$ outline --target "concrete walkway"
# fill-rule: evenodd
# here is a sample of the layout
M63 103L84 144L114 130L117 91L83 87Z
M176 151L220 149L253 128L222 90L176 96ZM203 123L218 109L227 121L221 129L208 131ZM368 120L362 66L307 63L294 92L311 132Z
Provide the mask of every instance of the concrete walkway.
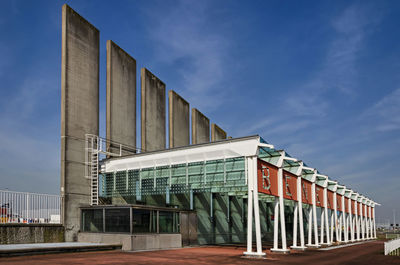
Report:
M63 243L47 243L25 244L12 244L0 245L0 257L10 256L27 255L38 254L71 252L90 251L109 250L120 249L122 245L116 244L87 243L81 242L67 242Z
M137 252L108 251L104 252L91 252L67 253L47 255L38 255L27 257L16 257L0 258L0 265L25 265L30 264L37 265L69 265L73 264L98 265L120 265L143 264L177 265L181 264L188 265L205 265L209 264L228 265L241 265L245 264L254 265L266 265L264 264L279 265L317 264L319 265L342 264L353 264L357 265L372 264L400 264L400 258L395 256L387 256L383 255L383 241L374 241L363 244L355 245L344 248L335 249L330 251L321 251L313 249L304 251L291 251L292 254L271 253L267 248L265 259L243 259L243 252L247 249L243 247L225 246L211 246L187 248L172 250Z

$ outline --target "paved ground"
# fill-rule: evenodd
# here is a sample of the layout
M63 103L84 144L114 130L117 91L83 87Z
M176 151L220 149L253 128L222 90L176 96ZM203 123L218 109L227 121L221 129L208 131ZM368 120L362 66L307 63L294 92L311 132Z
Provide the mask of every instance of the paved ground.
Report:
M4 258L0 258L0 264L4 265L9 264L39 264L43 265L52 264L156 264L252 264L353 264L400 264L400 257L388 256L383 255L383 241L374 241L363 244L346 247L327 251L311 250L289 254L273 254L267 251L267 259L246 259L241 257L245 248L239 247L205 247L187 248L174 250L139 252L130 252L110 251L79 253L53 254Z

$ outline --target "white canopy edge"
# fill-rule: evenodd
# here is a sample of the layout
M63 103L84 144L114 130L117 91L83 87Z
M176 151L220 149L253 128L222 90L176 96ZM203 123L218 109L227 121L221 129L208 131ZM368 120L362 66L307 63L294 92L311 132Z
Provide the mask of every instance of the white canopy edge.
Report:
M102 166L102 173L107 173L126 170L136 170L138 169L173 165L198 162L202 162L208 160L215 160L249 156L256 156L258 153L258 148L260 144L260 137L256 135L247 137L231 139L215 142L188 146L158 151L141 153L127 156L109 159L105 160Z

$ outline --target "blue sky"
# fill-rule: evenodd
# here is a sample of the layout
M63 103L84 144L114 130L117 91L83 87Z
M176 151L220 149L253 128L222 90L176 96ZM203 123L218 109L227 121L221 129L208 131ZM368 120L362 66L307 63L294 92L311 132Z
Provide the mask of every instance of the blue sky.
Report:
M106 40L111 39L137 59L138 67L147 67L167 84L167 89L174 89L186 99L234 137L258 134L278 148L282 148L328 176L381 203L377 210L378 221L393 217L392 208L399 213L400 185L400 67L399 1L143 1L19 1L1 0L0 5L0 189L39 192L58 193L60 181L60 129L61 7L66 2L99 29L101 34L100 75L101 111L100 115L101 135L105 135Z

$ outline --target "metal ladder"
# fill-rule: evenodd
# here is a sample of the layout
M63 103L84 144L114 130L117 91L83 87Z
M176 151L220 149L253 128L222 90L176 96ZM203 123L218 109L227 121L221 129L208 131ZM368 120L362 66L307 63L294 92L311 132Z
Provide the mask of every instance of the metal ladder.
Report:
M85 137L85 177L90 180L90 186L91 198L90 205L98 205L99 199L99 182L98 178L99 168L99 149L100 151L99 144L99 136L87 134Z
M99 205L99 189L100 155L114 157L122 156L122 149L126 153L137 153L139 149L108 140L97 135L89 134L85 134L85 178L90 180L91 205ZM110 150L107 150L112 144L114 152L110 152Z

